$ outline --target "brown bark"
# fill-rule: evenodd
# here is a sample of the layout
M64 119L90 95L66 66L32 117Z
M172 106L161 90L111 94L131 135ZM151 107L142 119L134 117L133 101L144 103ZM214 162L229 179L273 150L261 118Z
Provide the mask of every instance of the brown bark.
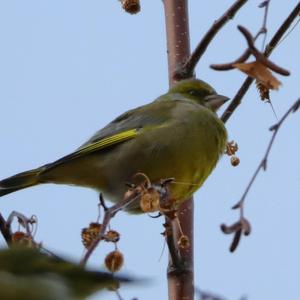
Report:
M188 18L188 0L164 0L165 18L166 26L167 44L169 79L170 86L174 84L175 71L184 64L190 55L189 29ZM194 283L193 260L193 200L189 198L181 207L178 215L184 234L188 236L190 240L190 245L189 249L181 250L180 257L182 260L182 264L178 265L170 260L168 271L168 278L169 300L192 300L194 297ZM179 232L177 226L173 224L173 229L176 243Z

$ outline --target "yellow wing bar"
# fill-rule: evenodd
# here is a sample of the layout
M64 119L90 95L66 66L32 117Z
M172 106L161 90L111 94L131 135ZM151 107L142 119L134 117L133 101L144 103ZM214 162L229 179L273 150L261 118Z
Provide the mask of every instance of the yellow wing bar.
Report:
M66 162L94 152L97 151L104 149L110 146L118 144L135 137L139 134L139 129L130 129L107 137L95 142L91 143L64 157L58 160L51 164L46 165L45 168L48 170L56 166Z
M133 138L137 136L138 134L138 129L129 129L131 130L124 131L111 136L109 136L100 140L90 144L79 150L73 153L73 154L78 155L85 154L100 150L105 148L125 141Z

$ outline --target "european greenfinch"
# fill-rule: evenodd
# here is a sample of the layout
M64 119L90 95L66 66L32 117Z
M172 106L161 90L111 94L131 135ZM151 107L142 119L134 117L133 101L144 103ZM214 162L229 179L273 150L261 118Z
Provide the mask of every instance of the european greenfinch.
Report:
M102 192L104 197L114 202L121 200L128 188L126 182L134 183L138 173L144 173L152 183L158 183L165 178L175 178L169 189L170 198L176 206L189 197L200 187L214 168L219 158L225 149L227 138L227 133L223 123L217 116L215 112L229 98L217 94L213 88L203 81L196 79L187 79L179 82L166 93L148 104L125 112L95 134L84 144L74 152L58 160L35 169L21 173L0 181L0 197L18 190L44 183L69 184L92 188ZM139 205L138 201L129 208L138 211Z
M110 273L85 270L83 267L77 265L58 258L49 256L40 252L36 249L21 247L11 247L13 248L0 251L0 298L4 300L21 300L25 299L36 300L75 300L84 299L97 291L105 288L114 289L118 287L119 282L127 282L132 281L128 278L115 276Z

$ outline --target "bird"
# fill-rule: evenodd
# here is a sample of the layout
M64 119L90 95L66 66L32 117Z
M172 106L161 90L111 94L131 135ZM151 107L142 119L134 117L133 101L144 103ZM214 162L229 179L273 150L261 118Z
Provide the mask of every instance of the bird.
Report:
M36 300L80 300L85 298L98 291L106 288L112 290L116 289L120 282L134 282L135 280L131 278L123 276L115 276L111 273L86 270L83 267L54 256L50 256L37 249L21 246L14 246L9 249L0 249L0 291L1 299L10 300L21 300L25 299Z
M225 150L227 141L227 132L223 123L216 114L217 109L226 102L229 98L216 93L215 89L207 83L199 79L189 78L178 82L165 93L150 103L125 112L97 132L85 143L72 153L52 162L31 170L21 173L0 181L0 197L25 188L47 183L74 185L91 188L100 192L109 200L116 203L122 199L128 187L126 183L134 183L139 181L137 174L145 174L151 182L158 183L163 179L170 178L174 179L169 189L169 197L176 208L198 189L199 189L215 167L219 159ZM141 211L137 200L126 210Z

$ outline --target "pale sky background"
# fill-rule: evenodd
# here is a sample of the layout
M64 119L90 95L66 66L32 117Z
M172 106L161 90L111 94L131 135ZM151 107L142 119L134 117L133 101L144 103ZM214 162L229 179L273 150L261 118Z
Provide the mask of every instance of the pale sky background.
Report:
M0 128L0 179L50 162L74 150L97 130L126 110L149 102L167 90L168 83L163 5L160 0L142 1L142 12L134 16L125 13L117 0L45 0L7 1L1 0L0 5L0 97L1 101ZM236 300L245 295L252 300L296 299L299 295L300 261L300 244L299 240L300 182L299 140L300 112L290 116L280 131L271 153L267 172L260 174L248 197L245 212L253 227L253 233L243 240L236 254L229 253L228 248L232 238L220 232L219 226L221 222L231 223L237 220L238 213L229 209L240 197L264 152L271 135L268 129L276 120L270 106L261 102L254 85L227 125L230 137L239 143L240 167L231 167L229 158L224 156L201 190L195 196L195 283L200 288L223 296L227 299ZM30 215L38 215L39 223L36 239L50 249L78 262L83 250L79 231L97 218L97 193L88 189L54 185L42 185L0 198L0 211L5 217L14 210ZM112 227L121 232L122 236L119 247L126 257L124 273L153 279L152 284L139 287L122 287L121 292L125 300L136 297L140 300L167 299L166 275L167 251L160 258L164 242L161 235L163 219L152 219L147 216L132 216L121 212L112 222ZM214 86L219 93L232 97L246 77L237 71L217 72L209 69L209 64L232 61L244 51L246 43L235 27L240 23L255 33L261 25L263 10L256 8L261 1L251 0L218 35L208 49L197 69L197 75ZM271 56L272 60L291 71L291 77L278 77L283 84L280 91L271 93L274 108L280 118L299 96L300 69L299 48L300 29L299 25ZM210 26L234 1L210 1L190 0L190 26L192 49ZM272 0L267 24L270 37L296 4L296 0L282 1ZM104 253L113 250L112 246L102 244L90 261L90 267L101 268ZM117 299L114 294L102 294L102 299ZM101 299L100 295L89 299Z

